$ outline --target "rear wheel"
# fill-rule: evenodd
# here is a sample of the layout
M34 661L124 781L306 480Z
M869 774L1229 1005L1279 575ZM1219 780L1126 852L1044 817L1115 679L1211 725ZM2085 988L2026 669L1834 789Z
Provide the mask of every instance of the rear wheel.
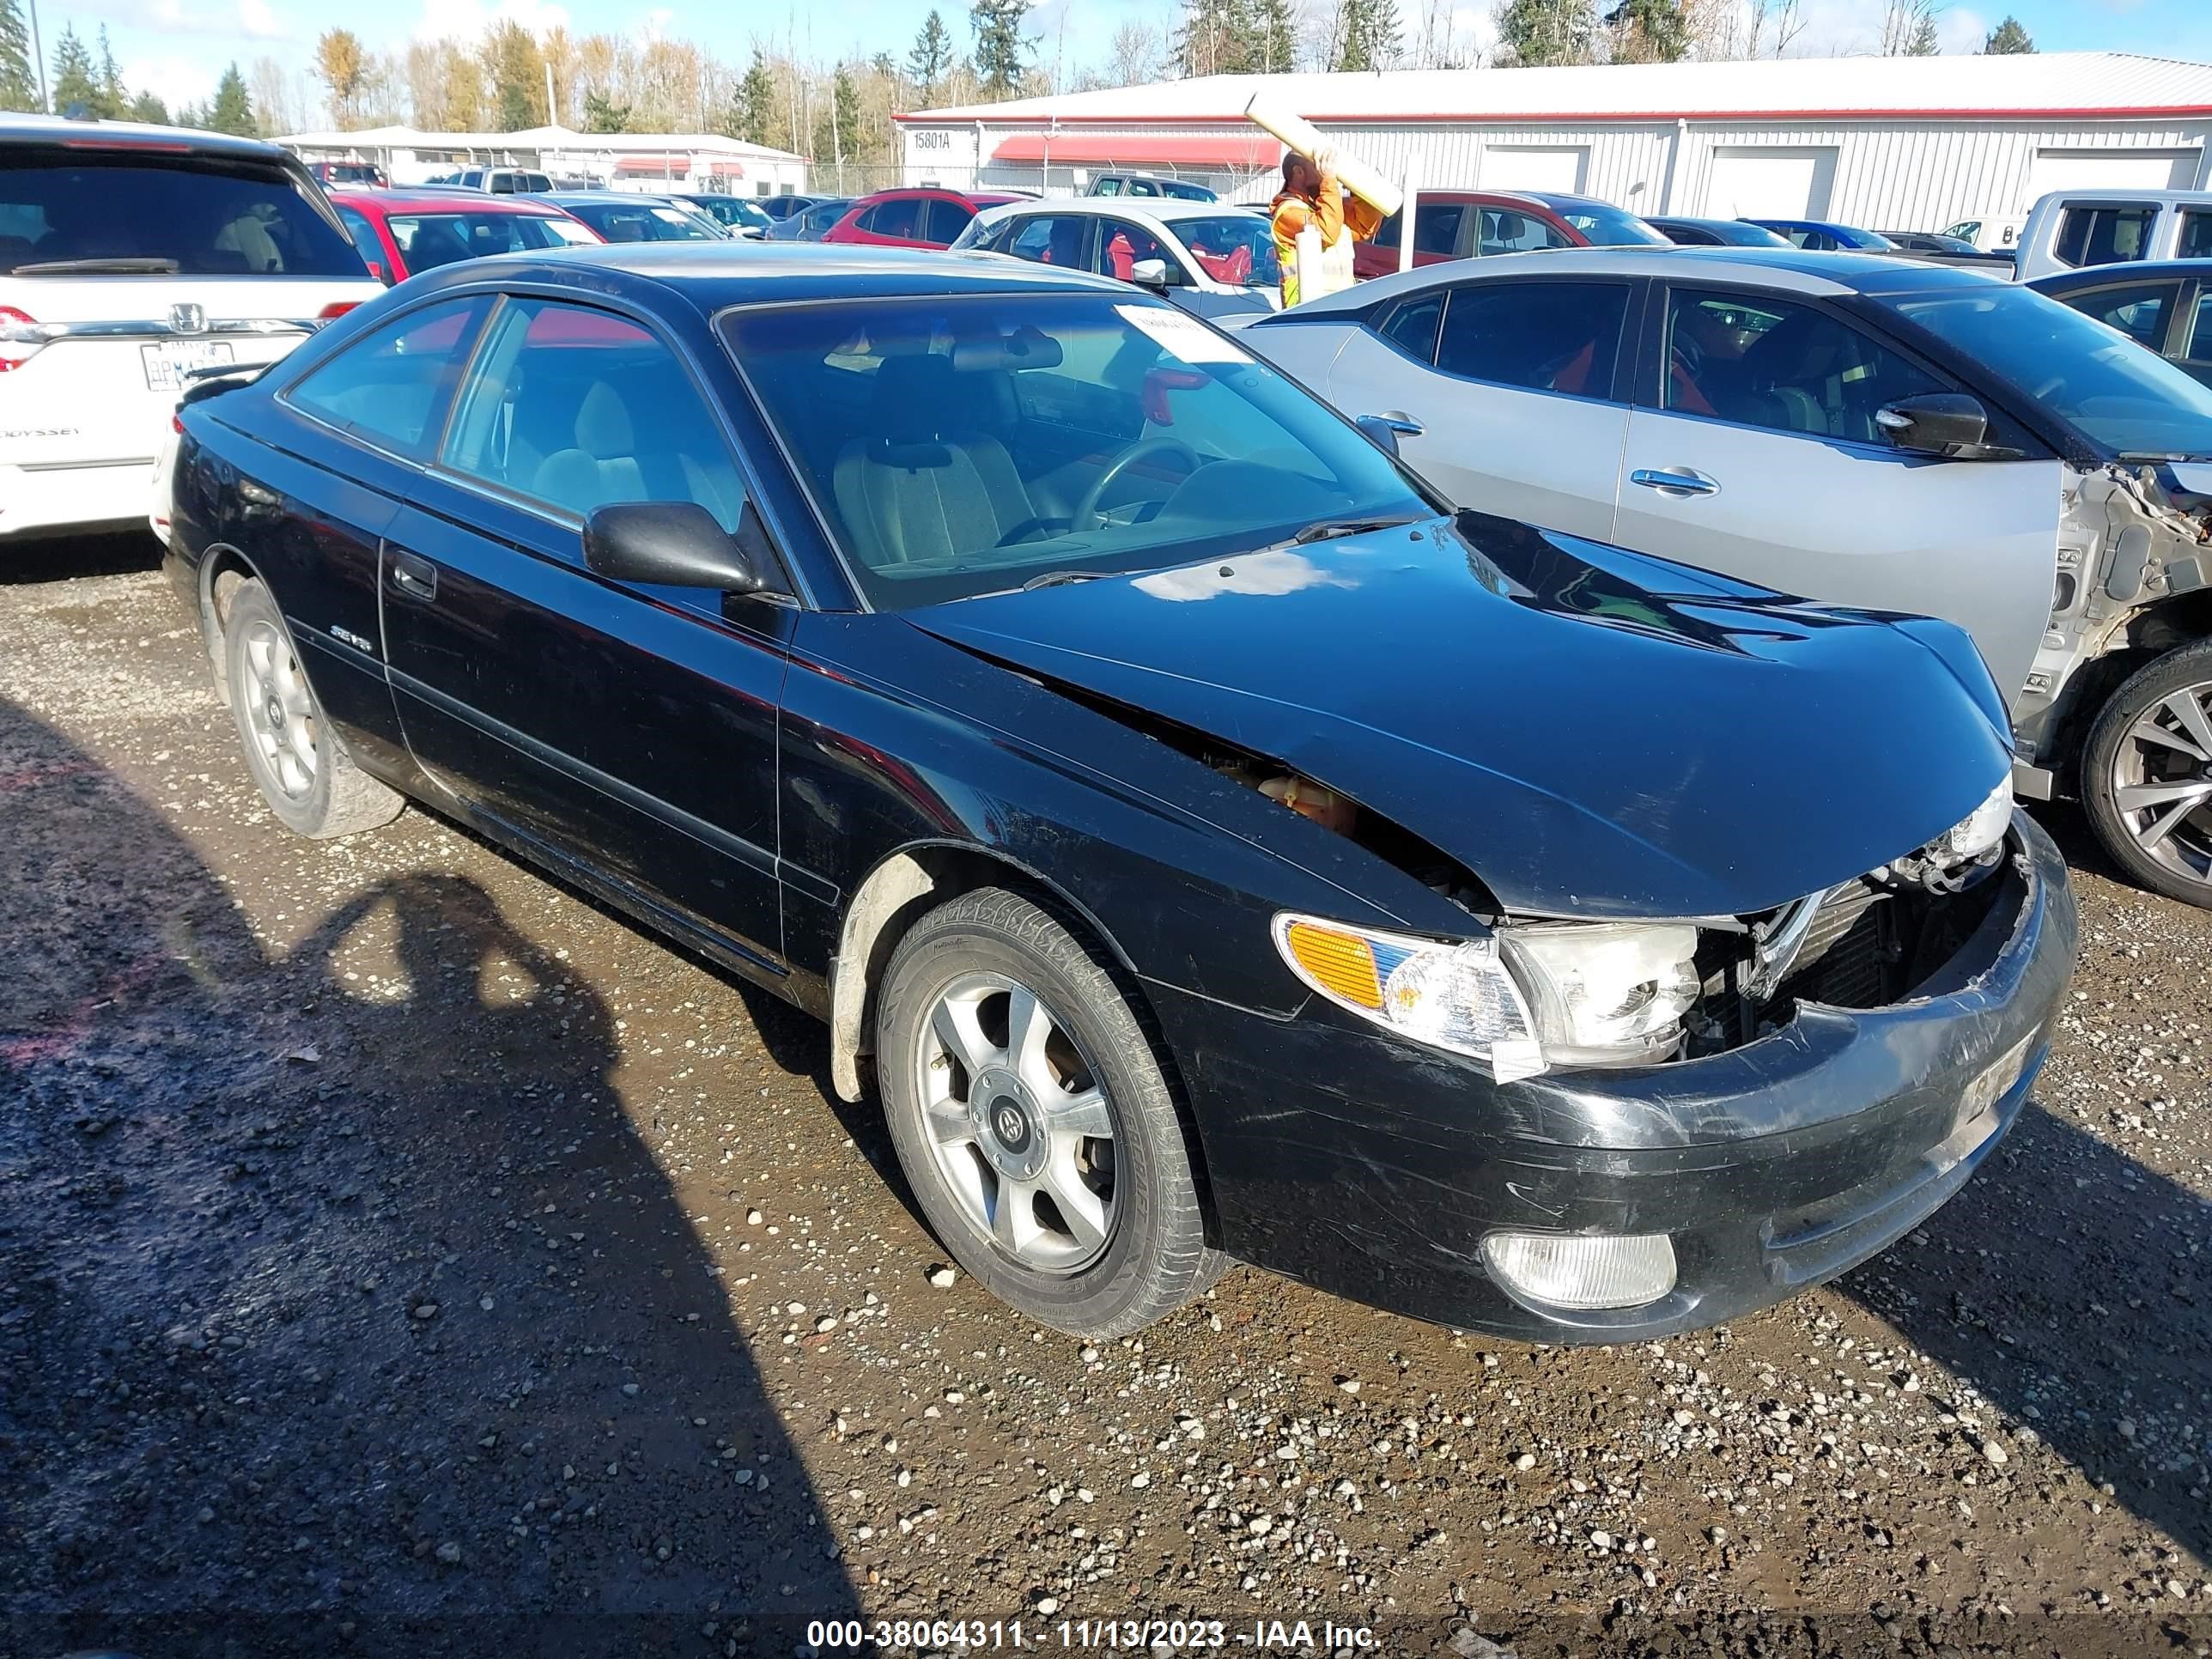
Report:
M224 630L225 667L231 706L250 771L276 817L295 833L312 838L332 838L377 827L394 818L404 803L401 796L356 767L325 718L302 672L286 623L264 585L253 579L241 583L231 594Z
M2212 641L2174 651L2139 670L2116 690L2091 729L2082 758L2082 797L2089 821L2104 848L2132 878L2154 890L2194 905L2212 907Z
M1143 1328L1205 1289L1222 1266L1207 1245L1189 1151L1174 1101L1144 1029L1110 974L1054 915L1018 895L994 888L962 896L924 916L898 945L878 996L877 1058L890 1132L909 1182L931 1226L958 1263L1000 1298L1041 1322L1075 1335L1109 1339Z

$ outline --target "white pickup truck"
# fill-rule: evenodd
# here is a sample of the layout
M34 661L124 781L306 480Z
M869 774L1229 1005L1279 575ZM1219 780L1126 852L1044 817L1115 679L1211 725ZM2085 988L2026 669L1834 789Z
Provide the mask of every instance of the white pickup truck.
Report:
M2014 275L2021 282L2086 267L2212 257L2212 191L2100 189L2053 191L2039 198L2031 210L2018 243Z
M143 520L149 473L167 435L180 390L196 370L273 362L331 318L382 291L301 163L273 145L201 131L33 115L0 115L0 546L13 538Z

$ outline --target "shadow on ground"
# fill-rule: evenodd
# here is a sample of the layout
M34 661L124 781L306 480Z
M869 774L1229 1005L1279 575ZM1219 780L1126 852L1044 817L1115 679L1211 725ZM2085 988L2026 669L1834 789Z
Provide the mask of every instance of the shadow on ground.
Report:
M400 877L357 892L282 957L265 953L222 887L155 813L52 729L0 703L0 1624L16 1653L121 1645L144 1654L789 1652L808 1618L850 1615L856 1604L710 1260L608 1080L617 1043L605 1006L463 877Z

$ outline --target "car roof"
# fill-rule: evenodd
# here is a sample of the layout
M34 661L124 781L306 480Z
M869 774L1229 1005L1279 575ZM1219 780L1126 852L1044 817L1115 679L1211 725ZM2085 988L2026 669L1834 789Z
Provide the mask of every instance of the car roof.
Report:
M2045 291L2096 287L2166 279L2195 277L2202 281L2212 281L2212 258L2138 262L2118 262L2055 273L2032 279L2027 285Z
M593 289L631 283L675 291L703 313L741 305L873 297L889 299L1080 290L1130 298L1129 286L1106 277L980 253L830 244L719 241L617 244L564 248L550 256L516 253L458 263L428 273L433 282L458 283L506 274L574 286L580 270L591 271Z
M293 161L291 155L276 145L258 140L198 130L123 121L77 119L37 113L0 113L0 144L58 144L79 149L125 151L135 149L167 154L185 153L283 162Z
M531 200L565 208L571 204L588 205L630 203L670 204L673 198L665 193L605 190L531 192Z
M983 216L996 223L1008 218L1043 215L1149 218L1162 225L1188 219L1216 219L1243 204L1166 198L1082 197L1040 200L1024 199L994 205Z
M471 191L402 187L395 189L336 190L327 192L331 202L365 211L393 212L445 210L550 216L558 206L550 206L545 195L519 197Z
M1287 324L1332 313L1351 313L1389 298L1474 278L1548 275L1679 277L1693 268L1699 283L1732 281L1771 290L1816 297L1923 289L1970 283L2014 284L1980 267L1945 265L1880 253L1809 252L1799 249L1729 246L1686 248L1669 245L1564 248L1504 254L1434 264L1375 279L1255 322L1253 326Z
M2067 203L2152 204L2163 206L2212 204L2212 190L2135 189L2106 186L2048 191L2038 198L2039 204L2045 199Z

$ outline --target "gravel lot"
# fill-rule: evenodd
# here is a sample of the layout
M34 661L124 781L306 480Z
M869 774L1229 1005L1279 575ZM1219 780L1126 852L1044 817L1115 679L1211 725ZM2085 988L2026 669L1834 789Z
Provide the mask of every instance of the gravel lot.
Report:
M1769 1314L1664 1346L1565 1352L1517 1348L1383 1316L1246 1269L1144 1339L1091 1348L1026 1325L962 1278L942 1288L873 1115L832 1098L817 1029L423 811L338 844L291 839L259 805L198 647L141 538L0 552L0 1659L114 1644L139 1653L792 1653L812 1618L1023 1620L1026 1644L1060 1647L1060 1620L1205 1616L1249 1644L1255 1620L1308 1620L1311 1649L1353 1648L1325 1619L1394 1653L2190 1653L2212 1646L2212 919L2108 879L2067 812L2049 820L2079 861L2084 960L2038 1105L1967 1192L1884 1259Z

